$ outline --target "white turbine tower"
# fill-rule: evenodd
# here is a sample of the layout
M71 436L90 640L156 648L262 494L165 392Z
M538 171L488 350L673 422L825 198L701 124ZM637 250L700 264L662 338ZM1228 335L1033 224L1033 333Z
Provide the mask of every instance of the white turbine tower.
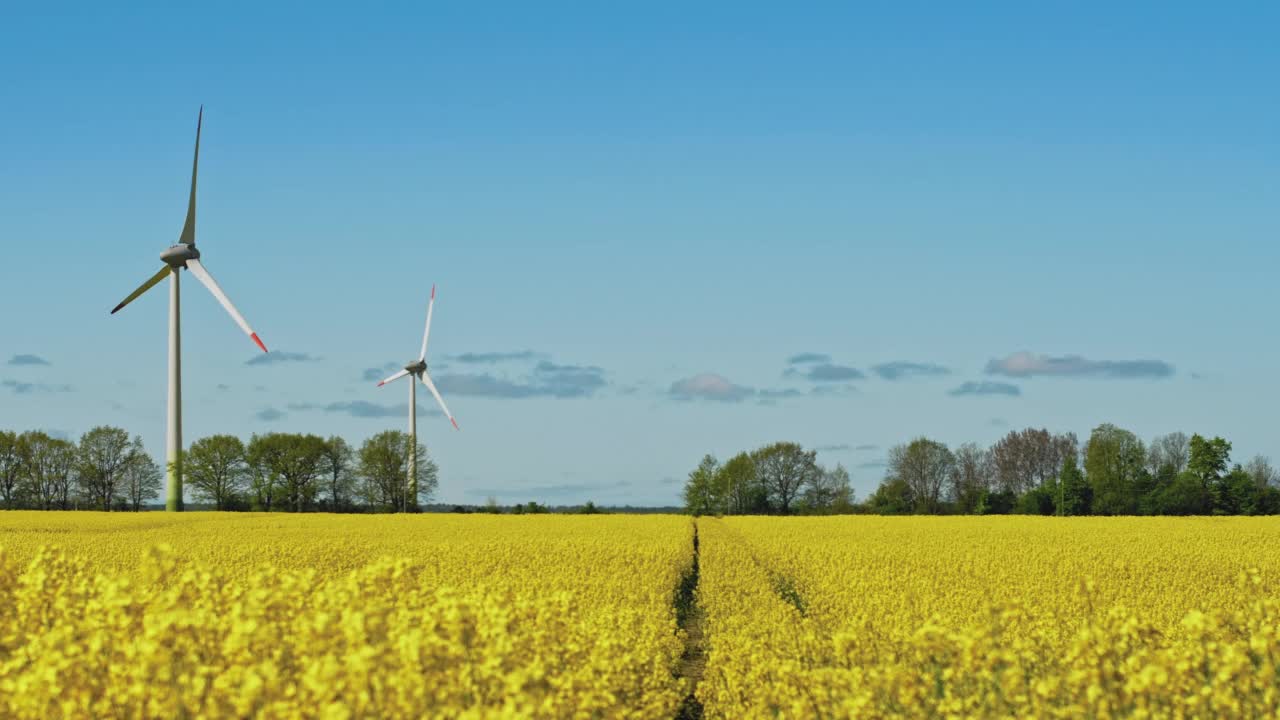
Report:
M185 223L178 242L160 255L165 266L115 307L110 313L115 313L166 278L170 278L168 400L166 457L167 461L167 487L166 508L169 512L183 510L181 406L181 336L179 270L185 267L209 290L245 333L266 353L266 347L199 260L201 254L195 245L196 199L196 185L202 112L201 106L198 120L189 203Z
M409 425L410 446L408 456L408 503L410 507L416 507L418 491L416 464L417 435L416 430L416 384L413 379L419 378L435 398L445 415L451 422L456 431L460 428L445 404L442 397L427 373L427 364L425 360L427 349L436 288L433 284L429 302L425 329L420 354L417 360L405 366L404 369L379 382L378 388L406 376L410 376Z

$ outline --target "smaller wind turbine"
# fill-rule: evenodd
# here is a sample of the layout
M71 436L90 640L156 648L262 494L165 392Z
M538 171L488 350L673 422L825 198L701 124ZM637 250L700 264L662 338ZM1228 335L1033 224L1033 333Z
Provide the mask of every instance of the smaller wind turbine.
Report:
M416 429L416 383L413 379L420 379L435 398L445 415L451 422L455 430L461 429L448 409L441 395L427 373L428 366L425 360L436 290L433 284L429 302L425 327L420 354L417 360L405 366L402 370L379 382L378 388L406 376L410 376L409 425L410 446L408 457L408 503L416 507L418 492L416 469L417 434Z

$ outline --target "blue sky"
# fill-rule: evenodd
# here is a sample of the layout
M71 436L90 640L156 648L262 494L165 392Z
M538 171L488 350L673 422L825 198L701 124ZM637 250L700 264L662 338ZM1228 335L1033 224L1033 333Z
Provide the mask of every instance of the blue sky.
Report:
M750 7L743 4L274 5L246 4L215 7L28 5L7 10L0 34L0 426L78 433L106 422L140 433L154 454L163 454L167 297L157 288L114 317L107 311L159 267L158 256L181 232L197 106L205 104L197 236L206 264L279 359L250 366L255 349L204 290L184 276L185 440L216 432L307 431L359 439L404 424L405 387L374 388L365 371L415 356L431 283L440 285L429 360L463 432L455 433L441 417L420 416L420 431L441 467L441 501L670 502L698 458L791 438L850 468L860 497L877 485L886 448L917 435L985 443L1026 424L1079 433L1112 421L1147 437L1174 430L1221 434L1234 442L1236 458L1280 453L1272 416L1280 404L1273 306L1280 199L1280 53L1276 4L848 4Z

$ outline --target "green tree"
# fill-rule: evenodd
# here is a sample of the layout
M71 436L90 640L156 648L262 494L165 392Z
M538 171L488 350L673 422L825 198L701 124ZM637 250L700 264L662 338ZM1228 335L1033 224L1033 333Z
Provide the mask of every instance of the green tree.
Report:
M951 493L950 497L959 513L970 514L975 512L984 493L993 486L993 474L991 452L974 443L967 443L958 447L955 452L950 487Z
M410 441L408 434L400 431L388 430L368 438L357 453L357 473L360 493L371 507L381 511L414 511L420 502L428 500L434 492L438 481L438 468L428 455L425 445L418 443L416 447L419 498L408 498L408 456Z
M910 514L916 506L916 500L913 496L911 488L906 481L898 477L888 476L881 483L876 490L868 499L866 505L870 512L883 515L893 515Z
M940 442L921 437L905 445L899 445L890 449L888 460L888 474L905 482L910 489L910 494L914 501L914 512L937 513L941 510L941 500L949 492L948 483L953 478L954 456L946 446Z
M683 498L687 512L693 516L714 515L723 512L717 478L721 466L713 455L708 454L704 456L697 466L688 476L683 493Z
M19 436L18 443L22 469L22 482L24 491L41 510L70 509L72 492L71 488L76 478L76 473L81 461L79 450L75 444L67 440L52 437L46 433L38 431L29 431Z
M1092 510L1097 515L1132 515L1138 510L1138 488L1143 481L1143 475L1146 471L1146 452L1143 444L1133 433L1110 424L1103 424L1093 430L1085 449L1085 468L1093 494Z
M1186 469L1189 459L1189 439L1185 433L1179 432L1173 432L1153 439L1148 450L1148 470L1154 476L1161 476L1166 477L1170 480Z
M245 458L249 473L251 508L256 511L270 512L276 507L282 481L279 470L285 450L286 441L281 433L268 433L263 435L253 434L246 447Z
M1189 443L1190 452L1187 469L1197 476L1206 488L1210 488L1227 471L1232 444L1219 436L1209 440L1198 434L1194 434Z
M1010 490L992 490L984 492L974 512L980 515L1005 515L1013 512L1018 502L1018 497Z
M135 436L129 447L127 460L121 471L121 487L123 498L128 508L135 512L140 511L145 502L157 497L160 493L162 473L159 466L145 450L141 436Z
M1237 514L1238 499L1235 488L1236 478L1228 480L1227 475L1230 461L1231 443L1220 437L1208 439L1196 433L1189 442L1190 454L1187 469L1199 479L1210 500L1210 512L1217 514Z
M756 468L756 476L766 492L771 508L784 515L790 514L793 504L807 486L811 484L820 471L816 462L816 451L805 451L799 444L790 442L779 442L759 449L752 455Z
M1019 514L1052 516L1056 511L1056 497L1057 493L1056 484L1051 482L1033 488L1024 493L1019 497L1015 506L1015 511Z
M325 442L322 462L325 480L325 488L329 509L334 512L351 510L355 492L355 482L353 472L354 452L343 438L335 435L328 438Z
M213 503L216 510L221 511L231 509L246 489L248 470L246 463L246 449L244 443L235 435L214 435L194 441L184 456L184 474L186 483L196 497L204 501Z
M312 508L319 493L325 447L325 439L312 434L268 433L252 436L247 449L247 461L250 468L255 505L262 510L281 509L301 512Z
M1215 484L1212 495L1214 499L1214 514L1225 515L1251 515L1258 514L1258 501L1259 493L1253 477L1244 468L1237 464L1232 470L1221 477Z
M82 436L79 445L79 461L78 476L80 487L87 501L103 510L111 510L122 488L121 472L129 461L131 444L128 433L119 427L100 426L92 429Z
M1269 458L1257 454L1244 468L1253 480L1255 491L1254 514L1261 515L1272 515L1280 513L1280 490L1277 486L1280 482L1280 476L1270 463Z
M322 464L325 456L326 444L324 439L314 434L291 434L285 446L285 451L280 458L279 474L282 481L281 489L286 506L296 512L302 512L312 508L320 491L320 481L324 468Z
M1056 479L1067 456L1078 454L1078 439L1072 433L1053 435L1046 429L1027 428L1021 431L1012 431L991 447L990 454L995 477L1000 488L1020 495L1033 488L1043 487Z
M848 513L853 503L853 493L849 474L842 464L838 464L832 469L818 468L818 472L804 491L801 499L804 512L811 514L832 514L838 512Z
M1059 492L1058 501L1056 505L1059 515L1077 516L1090 514L1092 503L1092 489L1079 467L1076 457L1073 453L1065 459L1057 487Z
M22 455L20 450L19 435L13 432L0 430L0 502L5 510L20 507L22 483Z
M1176 476L1170 484L1160 490L1153 506L1153 514L1164 515L1208 515L1212 507L1212 500L1201 479L1192 471L1186 470Z
M1253 479L1256 487L1260 491L1268 487L1275 487L1280 481L1280 477L1266 456L1257 455L1248 462L1245 468Z
M716 479L719 494L724 498L726 514L736 514L764 513L768 511L767 494L758 479L755 462L750 453L742 452L732 457L722 465Z

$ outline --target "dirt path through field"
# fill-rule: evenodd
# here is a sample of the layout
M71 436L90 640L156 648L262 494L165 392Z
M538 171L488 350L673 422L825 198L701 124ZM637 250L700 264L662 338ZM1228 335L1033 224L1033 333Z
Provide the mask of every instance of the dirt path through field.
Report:
M689 691L676 715L676 720L700 720L703 716L703 705L696 697L695 692L704 672L706 660L706 652L704 632L704 613L698 601L697 591L700 571L699 562L699 538L695 519L693 539L693 560L690 574L683 579L677 599L677 622L686 634L685 648L677 668L677 676L689 679Z

